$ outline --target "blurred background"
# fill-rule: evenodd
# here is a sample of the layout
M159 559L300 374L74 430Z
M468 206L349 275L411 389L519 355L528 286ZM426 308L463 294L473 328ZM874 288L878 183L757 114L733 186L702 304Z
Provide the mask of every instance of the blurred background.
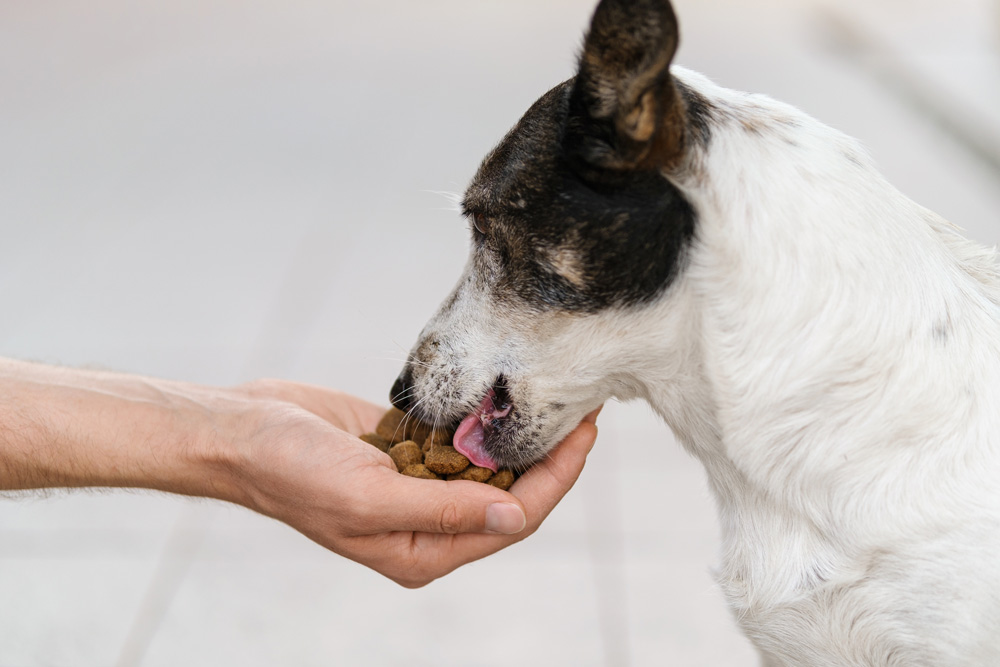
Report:
M408 348L461 272L467 246L466 226L442 192L461 193L480 160L537 96L574 73L574 58L593 6L585 0L391 0L379 3L303 0L50 1L0 2L0 355L60 364L85 365L220 385L269 376L335 386L383 403ZM701 471L643 405L609 405L601 417L601 438L578 485L532 539L413 592L325 551L281 524L226 504L138 492L82 492L0 499L0 666L413 665L753 665L755 655L739 633L710 577L718 530ZM727 86L780 98L861 139L898 188L990 245L1000 240L1000 6L986 0L676 0L683 40L677 61Z

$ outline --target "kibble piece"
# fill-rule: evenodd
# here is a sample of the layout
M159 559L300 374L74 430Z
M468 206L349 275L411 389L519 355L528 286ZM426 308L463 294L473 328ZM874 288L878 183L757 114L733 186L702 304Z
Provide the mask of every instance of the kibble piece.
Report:
M508 490L515 480L515 477L512 471L508 470L500 470L495 474L485 483L487 483L503 490Z
M425 465L417 463L419 464L411 464L407 466L400 471L403 475L424 479L441 479L439 476L430 470Z
M426 454L424 462L427 467L435 473L444 474L453 474L461 472L470 465L469 460L450 446L440 445L431 448Z
M454 435L453 431L438 428L440 429L433 429L423 443L423 450L425 454L434 446L445 445L451 445Z
M431 435L432 431L431 427L425 423L420 421L411 415L403 424L406 432L406 439L421 443L425 442L427 438Z
M391 446L391 442L375 433L371 433L367 434L360 435L361 440L376 447L382 451L387 453Z
M381 419L376 428L376 434L389 441L394 444L406 440L404 436L403 422L406 417L406 413L396 408L390 408Z
M447 477L448 480L466 480L484 483L488 481L494 474L491 469L471 465L460 473L452 474Z
M392 446L388 451L389 456L391 457L396 466L397 470L402 471L408 466L414 464L418 464L422 462L423 456L420 446L416 443L412 441L405 441Z
M385 413L376 428L376 434L395 444L403 441L410 440L420 443L424 442L431 432L431 427L413 416L393 407Z

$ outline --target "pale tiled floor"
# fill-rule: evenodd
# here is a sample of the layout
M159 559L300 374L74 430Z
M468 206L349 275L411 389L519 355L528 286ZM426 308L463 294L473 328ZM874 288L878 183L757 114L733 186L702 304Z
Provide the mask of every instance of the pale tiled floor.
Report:
M466 248L465 227L438 191L460 191L483 155L537 95L567 76L592 4L580 0L362 3L304 0L268 4L215 0L143 3L54 1L0 5L0 354L222 384L268 375L333 385L382 402L413 338L459 274ZM702 473L642 405L610 405L601 418L601 438L578 485L532 539L418 591L405 590L316 546L287 527L233 506L137 492L62 494L0 501L0 666L503 665L753 665L753 652L736 630L709 575L717 529ZM969 153L949 125L910 108L915 96L949 87L942 109L974 136L990 137L998 127L994 17L982 0L922 1L686 0L677 4L685 36L679 61L732 87L771 93L862 139L898 187L989 243L1000 241L998 176L987 158ZM843 47L845 35L876 35L862 54ZM905 74L905 91L886 83Z

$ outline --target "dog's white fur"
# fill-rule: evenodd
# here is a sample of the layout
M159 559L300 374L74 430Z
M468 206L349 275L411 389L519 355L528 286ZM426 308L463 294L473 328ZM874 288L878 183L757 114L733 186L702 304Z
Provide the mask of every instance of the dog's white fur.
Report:
M733 122L714 128L711 149L681 186L700 214L697 243L683 286L700 323L697 358L712 408L701 415L717 437L686 439L708 469L719 504L724 536L719 582L748 634L775 665L1000 665L1000 282L995 255L961 238L946 222L902 196L880 176L854 142L788 107L759 96L737 96L687 72L682 77L723 108L733 109ZM652 393L651 402L667 416L673 406ZM747 121L766 126L755 133L741 127Z
M518 411L534 410L541 440L558 441L585 413L610 396L647 399L706 468L718 507L723 539L717 579L739 622L768 665L948 665L1000 665L1000 277L994 253L967 241L950 224L904 197L881 177L857 143L783 103L721 89L700 75L675 67L674 76L706 98L715 110L707 152L695 147L683 168L667 175L698 211L696 237L683 268L671 288L655 304L578 316L499 311L469 269L450 303L424 332L441 342L442 350L424 360L458 376L441 400L475 402L498 369L518 388ZM569 401L557 418L538 406ZM428 383L417 394L434 394Z

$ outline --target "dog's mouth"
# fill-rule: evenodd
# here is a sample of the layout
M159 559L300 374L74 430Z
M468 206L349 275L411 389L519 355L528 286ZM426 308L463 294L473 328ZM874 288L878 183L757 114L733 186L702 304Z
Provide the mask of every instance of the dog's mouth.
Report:
M505 421L510 417L513 407L509 393L501 376L487 392L477 408L462 420L455 433L453 443L455 449L468 458L473 464L496 472L500 466L488 449L489 440L500 430L504 429Z

